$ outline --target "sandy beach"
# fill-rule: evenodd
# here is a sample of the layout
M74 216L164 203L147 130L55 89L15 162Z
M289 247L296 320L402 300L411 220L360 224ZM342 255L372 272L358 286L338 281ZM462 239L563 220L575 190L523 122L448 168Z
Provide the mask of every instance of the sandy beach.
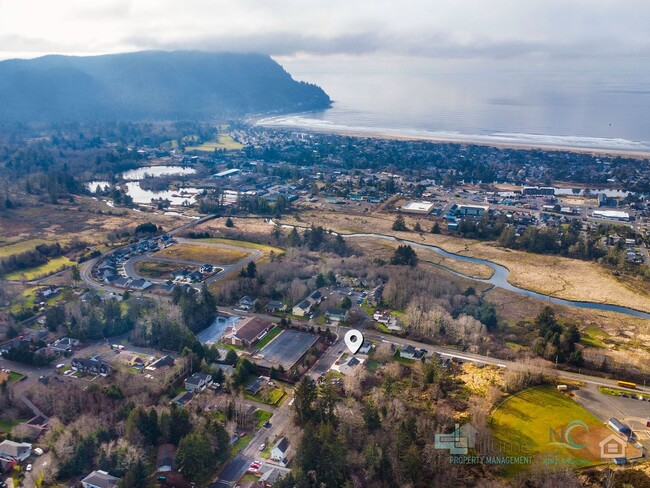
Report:
M302 125L283 122L278 124L272 119L249 119L249 123L271 128L291 130L303 132L335 134L354 137L411 141L426 141L436 143L448 143L466 145L476 145L490 147L528 150L561 151L625 157L650 160L650 150L636 150L627 148L615 149L617 148L596 147L540 142L519 142L499 141L496 137L466 135L462 134L445 136L441 135L401 133L397 130L355 128L321 127L307 127Z

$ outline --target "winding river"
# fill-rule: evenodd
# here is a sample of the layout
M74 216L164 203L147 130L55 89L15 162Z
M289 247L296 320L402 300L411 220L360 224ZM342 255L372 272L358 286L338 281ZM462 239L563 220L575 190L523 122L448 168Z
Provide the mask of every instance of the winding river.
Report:
M510 272L506 267L486 260L466 256L449 252L433 245L424 244L387 235L371 233L352 233L348 234L340 234L344 239L357 238L374 238L404 243L408 244L415 248L420 248L433 251L445 257L488 266L493 270L492 276L488 279L475 278L452 270L441 265L435 265L459 277L477 282L489 284L521 295L549 302L554 304L594 310L614 312L650 320L650 313L645 312L622 306L604 303L577 301L562 299L528 290L512 285L508 280ZM282 225L283 229L295 227L290 225ZM306 227L294 226L299 229L306 229ZM334 231L330 233L337 235Z

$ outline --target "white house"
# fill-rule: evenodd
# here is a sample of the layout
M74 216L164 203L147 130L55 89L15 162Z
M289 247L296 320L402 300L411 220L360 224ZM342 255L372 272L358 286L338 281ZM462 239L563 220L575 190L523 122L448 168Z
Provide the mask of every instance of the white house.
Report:
M276 442L271 451L270 455L272 460L277 462L284 466L286 463L286 454L288 451L289 443L286 437L282 437Z
M84 488L116 488L118 485L121 479L110 475L105 471L97 470L92 472L84 478L81 482Z
M0 458L21 462L27 459L31 454L32 445L28 443L20 443L9 440L5 440L0 443Z
M213 380L212 376L208 374L200 373L194 373L193 375L185 380L185 389L189 392L198 392L204 390L212 384Z

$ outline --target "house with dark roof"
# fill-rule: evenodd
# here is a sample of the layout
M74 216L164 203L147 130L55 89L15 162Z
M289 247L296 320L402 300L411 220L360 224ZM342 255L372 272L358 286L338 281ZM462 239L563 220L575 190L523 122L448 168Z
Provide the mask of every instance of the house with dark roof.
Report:
M347 320L349 316L348 311L346 310L334 308L328 308L325 314L328 319L332 322L343 322Z
M184 391L171 400L170 404L174 404L180 407L184 406L191 401L194 395L193 392L189 391Z
M249 347L253 345L263 337L273 326L272 322L256 317L246 317L227 328L226 332L222 340L229 342L230 344Z
M173 357L169 355L167 355L160 358L145 368L148 370L155 370L162 367L167 366L173 366L175 361Z
M156 470L159 472L168 472L173 469L174 461L175 446L170 443L166 443L160 445L157 450L156 463Z
M400 357L403 358L415 360L420 359L425 355L426 351L420 349L416 349L413 345L408 345L402 347L400 351Z
M313 303L308 300L303 300L292 308L292 314L301 317L308 315L311 311Z
M200 373L194 373L193 375L185 380L185 389L189 392L199 392L204 390L212 384L213 380L212 376L208 374Z
M280 311L280 312L286 310L287 306L281 302L272 300L270 301L269 301L266 307L266 311L270 313L274 313Z
M152 282L148 280L144 279L134 279L129 285L129 287L133 289L142 291L152 286Z
M245 391L253 395L256 395L263 388L265 383L271 379L268 377L260 376L252 382L246 387Z
M106 377L111 371L111 366L101 360L97 359L78 358L74 358L71 363L72 369L86 374L91 374L95 376L102 376Z
M108 472L100 470L95 470L81 480L81 483L84 488L116 488L121 480L121 479L110 475Z

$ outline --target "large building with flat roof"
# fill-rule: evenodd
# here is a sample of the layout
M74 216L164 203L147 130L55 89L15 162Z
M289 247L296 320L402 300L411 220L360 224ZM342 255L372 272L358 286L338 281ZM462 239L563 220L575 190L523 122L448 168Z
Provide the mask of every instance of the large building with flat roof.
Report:
M467 205L458 205L456 212L456 216L481 216L489 210L489 206Z
M624 221L630 221L630 216L627 212L612 210L594 210L592 214L593 217L613 220Z
M429 214L433 210L434 206L433 202L421 201L412 201L401 207L401 210L405 212L412 213Z

